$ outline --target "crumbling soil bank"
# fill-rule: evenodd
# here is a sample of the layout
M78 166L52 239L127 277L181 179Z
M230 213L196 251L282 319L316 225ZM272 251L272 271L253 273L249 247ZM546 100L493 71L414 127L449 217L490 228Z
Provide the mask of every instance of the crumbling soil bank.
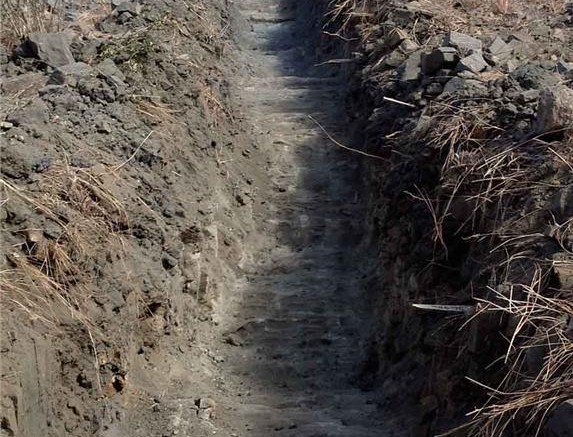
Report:
M93 2L82 6L10 0L2 4L2 90L0 115L2 252L0 274L2 309L0 434L8 436L318 436L433 435L460 426L452 435L570 436L572 363L572 183L573 55L571 6L525 4L371 0L323 2L246 0L241 2L157 0Z
M357 66L348 105L357 133L363 133L364 151L382 158L370 161L366 182L370 195L369 213L370 233L379 252L378 336L374 341L373 372L392 401L408 395L423 408L421 436L451 429L452 421L469 424L458 431L458 435L536 435L544 430L549 435L569 435L571 422L572 370L571 205L573 38L571 7L523 1L500 11L500 3L359 1L337 3L331 30L350 41L345 57Z

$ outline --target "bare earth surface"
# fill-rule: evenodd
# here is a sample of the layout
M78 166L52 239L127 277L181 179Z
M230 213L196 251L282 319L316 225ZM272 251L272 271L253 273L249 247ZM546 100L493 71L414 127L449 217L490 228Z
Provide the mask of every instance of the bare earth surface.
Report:
M237 301L230 307L220 308L219 323L225 332L229 332L220 371L237 398L228 406L232 411L226 412L238 435L339 436L375 436L400 435L398 423L392 424L379 410L377 392L364 392L356 386L364 367L369 315L361 279L365 269L360 251L363 206L357 184L358 163L334 146L310 117L318 120L331 133L340 134L344 105L340 80L327 76L315 64L314 45L319 35L309 28L307 10L282 7L278 1L249 1L237 4L250 25L243 36L247 48L243 54L254 71L239 88L247 119L262 132L261 142L271 157L272 195L262 215L261 236L267 241L265 249L256 254L254 271L238 284Z

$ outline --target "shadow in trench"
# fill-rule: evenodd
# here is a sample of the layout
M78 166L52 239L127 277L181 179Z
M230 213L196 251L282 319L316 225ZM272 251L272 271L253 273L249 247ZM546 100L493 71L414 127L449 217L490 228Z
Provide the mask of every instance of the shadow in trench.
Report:
M268 131L266 139L273 157L271 170L274 194L263 231L274 235L276 245L260 255L257 274L246 277L240 314L243 324L234 334L237 347L232 349L230 360L233 372L247 381L249 397L241 404L252 435L333 436L367 436L410 435L403 426L384 417L380 409L383 396L375 390L366 391L360 383L370 363L368 357L372 312L364 284L375 258L364 243L365 203L360 180L361 159L330 143L322 128L338 138L344 138L344 85L342 77L330 66L315 66L320 32L321 3L306 1L281 1L247 0L237 5L252 25L248 33L257 73L252 79L251 91L242 96L252 123Z

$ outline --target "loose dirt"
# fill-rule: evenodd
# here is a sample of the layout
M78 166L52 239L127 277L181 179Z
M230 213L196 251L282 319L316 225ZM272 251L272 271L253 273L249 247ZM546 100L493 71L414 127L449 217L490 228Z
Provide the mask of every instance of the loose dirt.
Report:
M367 282L373 270L364 234L365 200L360 188L360 160L334 146L324 131L344 141L344 77L336 66L319 66L321 5L277 0L188 6L175 2L159 9L153 1L95 9L69 34L36 35L4 61L2 125L5 259L3 266L4 301L2 349L2 435L13 436L228 436L362 436L407 435L408 423L381 413L385 397L370 387L368 363L371 327Z

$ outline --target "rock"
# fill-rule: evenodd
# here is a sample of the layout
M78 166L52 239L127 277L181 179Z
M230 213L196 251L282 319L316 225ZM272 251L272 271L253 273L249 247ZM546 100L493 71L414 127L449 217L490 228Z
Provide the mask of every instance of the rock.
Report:
M66 84L72 87L76 87L80 79L88 77L93 74L93 68L89 65L82 62L76 62L58 68L52 73L48 82L49 85L64 85Z
M235 346L241 346L244 344L243 340L239 334L235 333L229 333L225 338L225 342L230 345Z
M387 66L395 68L399 67L405 60L406 59L406 55L405 55L398 50L395 50L388 54L384 60L384 64Z
M573 118L573 90L564 85L558 85L544 89L541 93L538 106L536 125L536 129L538 133L546 133L561 129L566 126L570 125Z
M434 96L442 93L444 88L440 83L430 83L426 88L426 94Z
M569 399L556 407L550 415L545 428L548 437L573 437L573 399Z
M18 54L22 53L30 56L23 57L33 57L38 59L50 66L57 67L69 64L76 62L70 50L70 45L71 39L69 35L60 31L59 33L33 33L29 35L27 41L24 42L21 50L18 50Z
M196 406L200 409L215 408L216 404L214 400L210 398L200 398L195 402Z
M559 281L560 287L562 289L566 289L568 290L573 289L573 257L566 253L557 253L553 255L553 269Z
M124 73L120 70L112 59L107 58L100 62L96 67L98 74L107 79L111 79L114 81L118 81L122 83L126 80Z
M525 89L537 88L538 89L558 83L558 79L555 75L551 75L543 68L539 65L529 63L518 66L510 75L510 77L518 82Z
M388 47L393 48L397 47L401 42L407 38L408 34L403 30L399 28L393 28L388 34L386 38L385 43Z
M117 20L120 24L124 24L131 20L134 16L134 15L129 12L123 12L118 16Z
M512 59L508 59L500 64L499 66L504 72L509 73L513 72L519 65L518 62Z
M419 79L421 72L421 58L422 52L415 52L409 56L407 60L402 64L401 69L402 70L400 76L401 80L406 81L415 81Z
M178 262L176 258L168 254L163 254L161 261L163 266L166 270L170 270L176 266L177 266Z
M453 47L457 49L463 54L467 53L471 51L481 51L483 46L482 41L476 38L454 31L449 31L444 40L444 45Z
M469 71L476 74L480 72L485 70L488 66L487 62L485 60L480 52L476 52L461 59L458 64L457 69L460 71Z
M563 75L566 80L573 80L573 63L566 62L562 60L560 60L559 62L558 60L556 67L559 74Z
M130 16L136 16L140 14L141 12L142 7L139 3L130 1L123 1L116 7L115 11L117 14L128 13L132 15Z
M459 58L455 48L451 47L441 47L428 54L423 54L421 60L421 69L424 74L433 74L442 69L450 69L455 67L459 61Z
M105 79L106 83L114 89L116 94L119 96L124 94L128 84L125 83L126 78L123 73L111 59L106 59L99 63L96 68L99 76Z
M87 96L91 99L95 101L111 103L116 100L116 94L114 91L107 83L95 78L89 79L83 79L78 82L77 88L81 95Z
M415 51L419 49L419 45L410 39L404 39L400 45L399 46L400 50L405 53L408 54Z
M111 0L111 2L110 2L113 8L115 8L119 6L123 1L124 0Z
M98 132L102 133L106 133L108 134L112 132L112 128L110 123L108 121L104 120L100 120L96 121L96 128Z
M492 43L488 48L488 52L499 60L502 61L506 59L511 55L513 51L512 47L503 41L500 37L496 37Z
M531 90L526 90L519 93L517 99L519 104L524 104L536 101L539 97L540 95L540 91L536 89L529 89Z
M11 123L6 121L2 121L1 123L0 121L0 129L4 130L8 130L15 126Z
M484 85L481 81L472 79L466 79L459 77L453 77L444 87L444 93L455 94L461 97L484 97L488 96L488 87Z
M21 126L26 127L42 125L48 123L48 118L49 110L47 106L40 98L36 98L21 108L11 113L7 116L5 121L17 126Z

